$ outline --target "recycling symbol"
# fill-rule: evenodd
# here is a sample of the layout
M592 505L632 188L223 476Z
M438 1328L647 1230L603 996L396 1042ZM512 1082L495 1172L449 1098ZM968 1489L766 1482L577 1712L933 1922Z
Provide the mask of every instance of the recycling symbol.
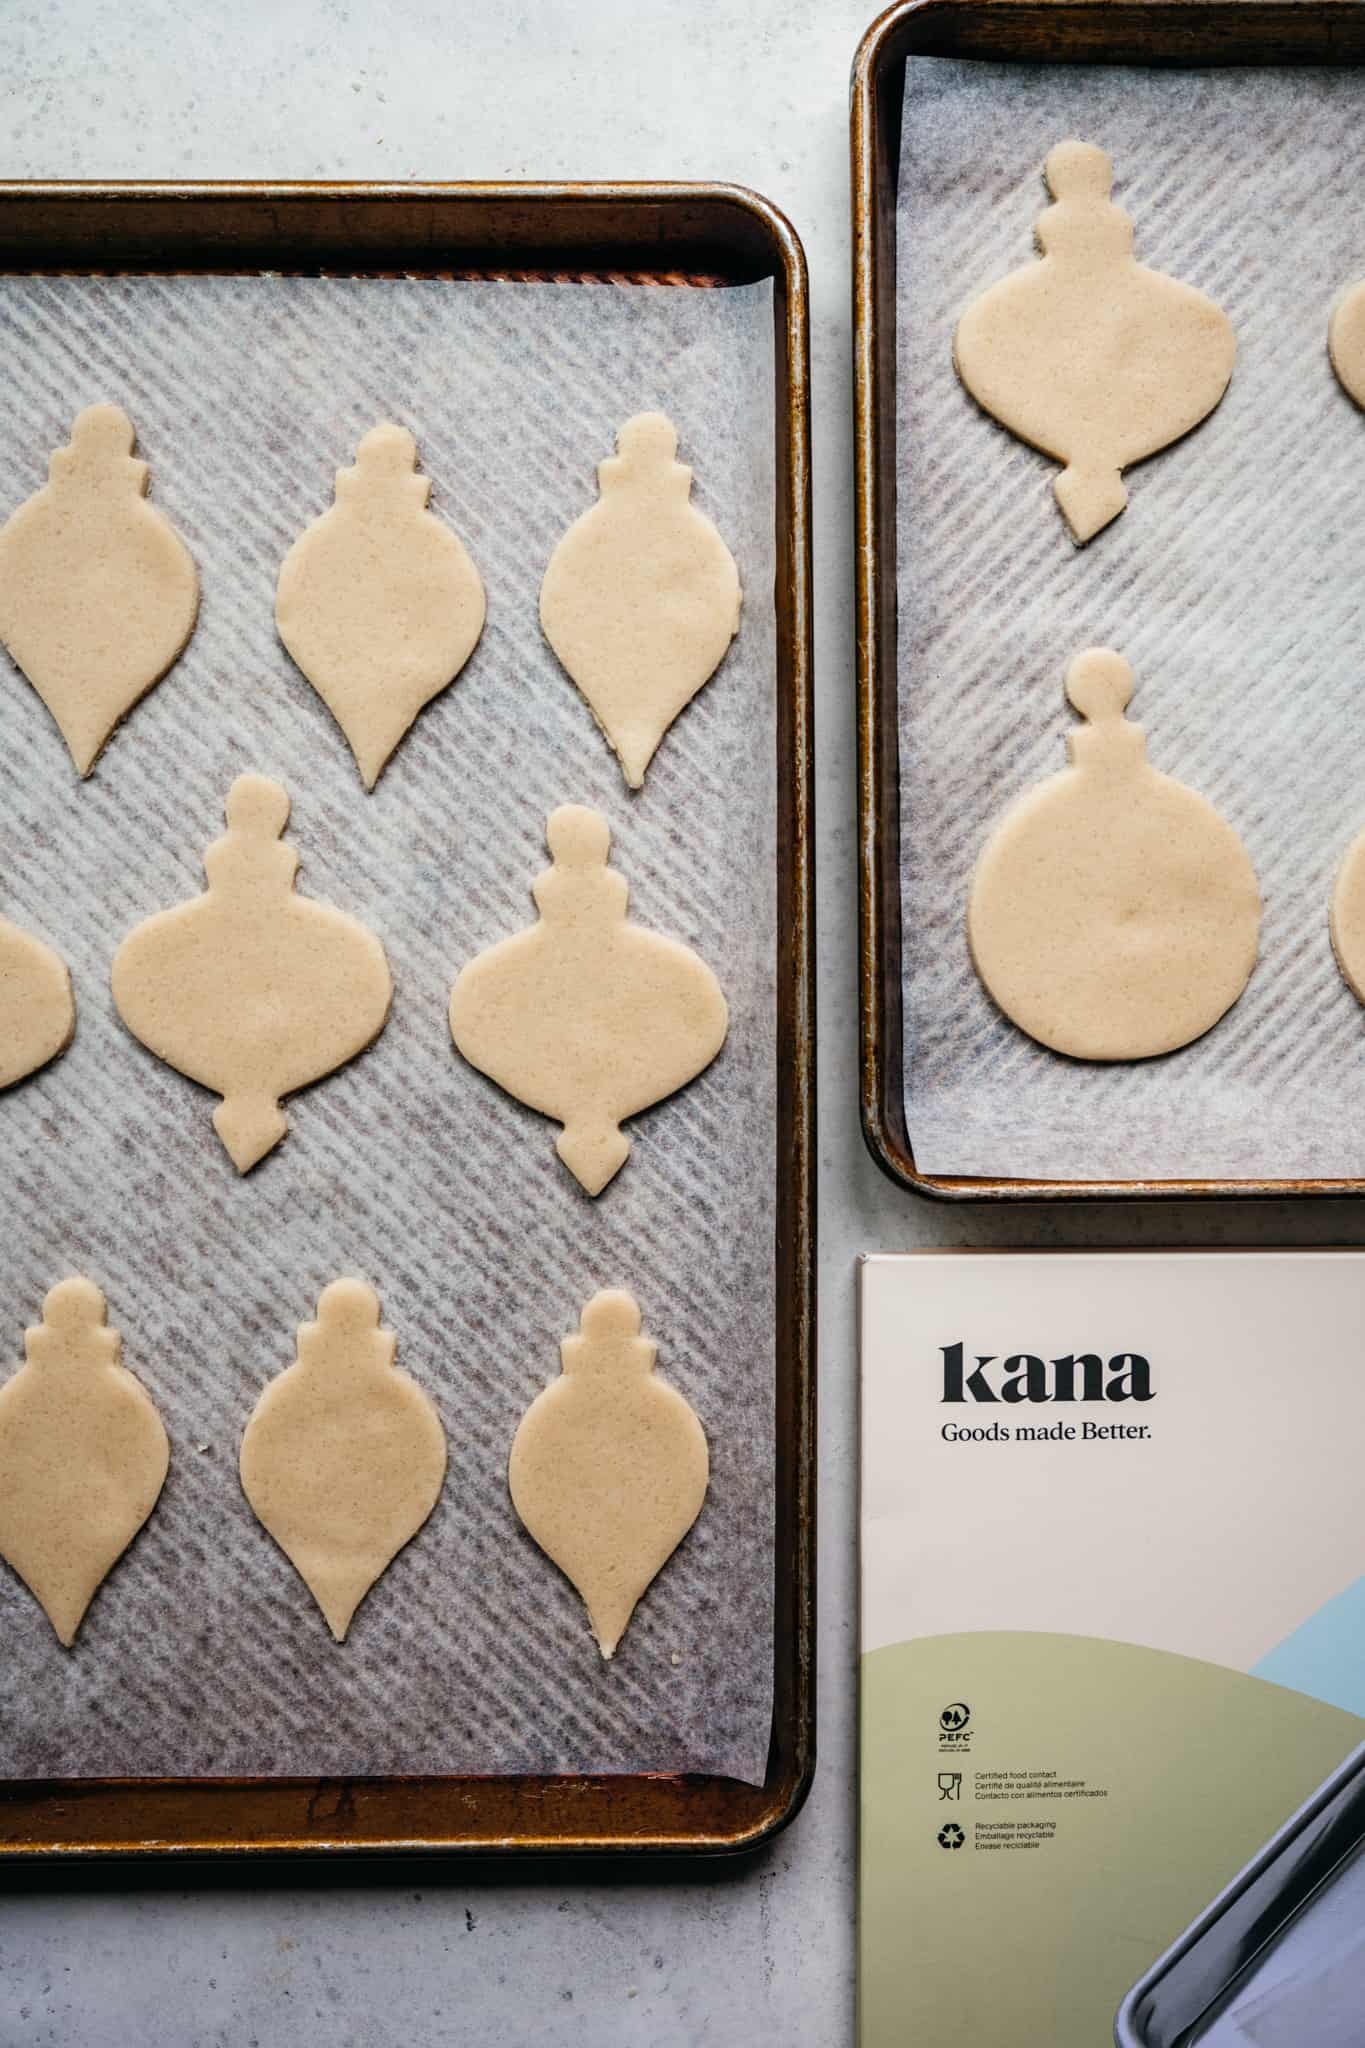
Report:
M964 1845L965 1837L962 1828L956 1824L950 1822L937 1832L937 1840L940 1847L949 1850L958 1850Z

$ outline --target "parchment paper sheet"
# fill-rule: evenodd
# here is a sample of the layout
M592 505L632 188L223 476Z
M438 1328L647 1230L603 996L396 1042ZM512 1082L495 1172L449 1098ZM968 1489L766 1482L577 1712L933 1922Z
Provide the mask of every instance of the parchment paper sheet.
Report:
M906 955L906 1116L917 1164L930 1171L1044 1176L1357 1175L1365 1171L1365 1015L1336 972L1326 914L1335 867L1365 820L1365 420L1329 369L1325 332L1335 298L1365 272L1365 219L1359 194L1362 83L1350 73L1005 66L926 59L908 65L898 219L898 423L902 892ZM1212 799L1248 844L1265 899L1260 961L1241 1001L1202 1042L1166 1059L1111 1067L1070 1062L1039 1047L994 1011L971 966L965 934L967 882L988 830L1016 795L1065 764L1064 673L1073 654L1092 643L1119 648L1136 670L1131 715L1146 728L1152 762ZM1128 473L1129 508L1084 550L1074 549L1051 493L1057 465L1010 437L967 397L951 365L952 330L967 302L1031 255L1048 148L1072 135L1101 144L1115 160L1115 198L1135 219L1137 259L1208 291L1229 314L1239 346L1231 387L1220 408L1185 441Z
M774 824L773 381L770 291L244 278L1 281L0 475L6 509L36 489L80 406L108 398L129 409L159 504L187 539L203 579L200 625L183 659L121 729L84 787L39 699L11 667L0 679L4 763L0 904L68 958L79 1007L70 1053L1 1103L0 1360L14 1360L48 1286L71 1271L94 1276L173 1441L161 1505L97 1598L70 1654L9 1570L0 1567L0 1772L21 1775L701 1770L762 1781L771 1715L773 1498ZM302 891L350 910L383 937L397 985L390 1024L372 1051L290 1103L291 1135L242 1181L209 1125L214 1099L154 1059L117 1022L107 983L115 944L136 922L197 892L231 779L244 769L273 773L290 788ZM720 974L732 1016L728 1046L690 1090L633 1122L634 1155L595 1204L555 1157L556 1127L505 1096L455 1055L445 1020L453 974L476 951L531 922L547 812L570 799L603 809L637 918L696 947ZM702 504L732 545L746 590L741 632L721 670L667 736L637 797L538 630L538 584L556 540L596 495L595 467L630 414L658 406L676 419ZM369 1597L339 1649L298 1576L252 1517L236 1478L241 1429L329 1279L349 1272L376 1286L404 1367L434 1396L449 1436L450 1473L434 1516ZM437 510L468 544L489 593L484 637L459 681L422 715L368 798L339 730L274 633L274 578L293 538L332 501L333 473L383 418L412 427ZM504 1483L510 1439L586 1299L603 1284L635 1290L665 1373L695 1405L711 1442L711 1491L700 1521L644 1602L613 1664L602 1664L577 1596L519 1528Z

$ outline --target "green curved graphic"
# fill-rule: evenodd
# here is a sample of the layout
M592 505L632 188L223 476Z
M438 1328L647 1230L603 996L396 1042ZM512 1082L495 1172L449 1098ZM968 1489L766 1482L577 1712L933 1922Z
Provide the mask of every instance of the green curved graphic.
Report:
M862 1777L860 2029L861 2048L1111 2048L1114 2013L1127 1988L1365 1736L1365 1720L1266 1681L1181 1656L1115 1642L1060 1635L1003 1632L929 1638L870 1652L861 1662Z

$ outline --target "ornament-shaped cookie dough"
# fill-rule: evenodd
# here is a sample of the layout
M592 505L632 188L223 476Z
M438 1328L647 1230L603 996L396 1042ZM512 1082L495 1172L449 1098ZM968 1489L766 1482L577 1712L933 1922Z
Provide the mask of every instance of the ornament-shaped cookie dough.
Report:
M619 1123L684 1086L708 1065L725 1041L728 1008L714 973L690 948L627 920L628 884L607 866L611 834L606 819L590 808L566 804L548 819L547 840L554 864L531 885L541 921L495 945L466 965L453 985L450 1030L460 1054L516 1098L564 1125L556 1150L589 1195L598 1195L622 1165L632 1149Z
M47 483L0 527L0 639L38 693L62 732L79 775L87 776L119 720L168 672L190 638L198 608L198 577L190 554L169 521L147 498L149 465L132 457L135 429L119 407L103 403L83 410L74 421L70 445L52 453Z
M75 1010L69 972L63 959L43 941L0 916L0 1088L7 1087L47 1064L68 1046L75 1030Z
M95 1591L153 1511L170 1463L167 1436L154 1404L136 1377L122 1365L120 1337L106 1326L106 1303L100 1289L87 1278L69 1278L53 1288L44 1299L43 1323L25 1331L26 1362L0 1390L0 1553L21 1577L44 1609L62 1645L71 1647Z
M393 985L383 948L374 933L337 908L294 894L299 855L280 839L291 809L287 790L267 777L246 774L233 783L226 802L228 832L205 852L208 892L145 921L124 940L113 961L112 986L118 1012L131 1032L162 1060L225 1098L213 1117L214 1126L240 1172L245 1173L279 1142L289 1128L280 1100L348 1062L378 1036L388 1016Z
M572 1582L588 1609L590 1624L604 1659L611 1658L644 1592L692 1526L703 1505L708 1483L708 1450L703 1428L684 1397L655 1374L656 1344L642 1335L640 1310L629 1292L601 1291L583 1309L580 1331L562 1341L562 1374L536 1398L519 1425L509 1458L509 1486L515 1510L531 1537Z
M1361 281L1349 291L1334 310L1329 326L1329 351L1331 362L1342 385L1359 406L1365 408L1365 281Z
M633 417L618 431L618 454L599 464L600 500L571 526L553 553L541 587L541 625L557 656L581 692L618 757L628 786L639 789L655 750L676 716L714 673L738 629L742 592L734 558L712 522L690 502L692 470L675 460L678 432L665 416L655 413Z
M1110 201L1112 169L1103 149L1069 140L1050 151L1044 173L1056 202L1042 213L1035 232L1043 257L1012 272L969 306L955 331L954 358L959 376L977 402L1015 435L1067 465L1054 484L1056 497L1077 544L1088 541L1124 509L1128 498L1119 472L1185 435L1215 408L1231 380L1236 344L1230 324L1218 306L1198 290L1139 264L1132 254L1133 230L1129 217Z
M246 1428L240 1454L240 1481L253 1511L305 1581L337 1642L344 1640L356 1609L391 1561L426 1522L442 1490L447 1460L446 1437L434 1405L421 1387L395 1364L396 1337L379 1325L380 1302L372 1289L360 1280L345 1279L329 1284L318 1300L318 1321L299 1326L297 1360L266 1387Z
M1068 735L1069 766L1028 792L996 826L976 865L968 904L968 937L976 969L1000 1009L1040 1043L1077 1058L1100 1061L1130 1060L1175 1050L1208 1031L1240 995L1255 965L1261 905L1252 863L1236 833L1202 796L1149 765L1142 728L1123 717L1133 687L1130 664L1111 650L1091 649L1075 657L1067 676L1067 696L1086 722Z
M359 444L354 467L336 472L336 503L301 534L281 566L275 617L284 646L329 708L349 743L367 789L372 789L394 749L424 706L456 678L479 640L485 617L485 596L477 568L455 533L427 509L432 481L415 473L418 452L412 433L392 423L374 427Z
M1359 1000L1365 1004L1365 830L1348 847L1338 871L1329 908L1329 932L1334 953L1343 978Z

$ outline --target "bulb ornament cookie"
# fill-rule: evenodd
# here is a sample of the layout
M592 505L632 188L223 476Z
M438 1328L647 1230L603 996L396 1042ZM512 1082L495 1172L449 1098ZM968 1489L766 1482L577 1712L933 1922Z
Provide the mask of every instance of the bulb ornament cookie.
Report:
M43 941L0 916L0 1089L6 1088L47 1064L69 1045L75 1029L75 1009L69 972L63 959Z
M712 676L738 630L742 593L735 560L713 523L690 501L692 470L676 460L677 430L663 414L638 414L620 428L617 454L598 465L600 500L571 526L553 553L541 587L540 613L543 632L617 754L628 787L639 788L658 745L678 714Z
M977 403L1019 438L1066 465L1053 488L1076 544L1084 544L1120 513L1128 502L1121 471L1182 437L1215 409L1230 381L1237 347L1231 326L1219 307L1203 293L1135 261L1131 219L1110 200L1112 166L1100 148L1074 140L1057 145L1047 157L1044 174L1055 201L1036 223L1041 259L1014 270L970 305L955 330L954 359L958 375Z
M516 1513L535 1542L567 1576L587 1606L590 1625L604 1659L611 1659L642 1596L697 1519L705 1498L710 1467L705 1433L686 1399L654 1372L657 1346L641 1332L641 1312L629 1292L601 1291L583 1308L580 1329L561 1344L562 1372L534 1401L519 1424L509 1457L509 1488Z
M357 1607L396 1556L421 1529L440 1497L447 1465L446 1435L434 1405L419 1384L395 1365L396 1336L379 1325L379 1297L362 1281L344 1278L329 1285L319 1298L317 1321L299 1326L297 1360L265 1388L244 1433L240 1456L241 1485L255 1515L303 1578L337 1642L344 1640Z
M291 809L287 790L269 778L249 774L234 781L226 802L227 832L205 852L208 892L145 921L124 940L113 961L114 1002L127 1028L161 1060L224 1098L212 1122L238 1170L244 1174L280 1141L289 1128L281 1100L346 1063L379 1036L389 1012L393 985L383 948L375 934L340 910L294 893L299 855L280 840Z
M367 790L372 789L394 749L426 704L450 685L469 659L484 627L486 603L479 572L458 536L428 509L432 481L416 473L417 449L413 434L396 424L380 424L359 443L354 467L336 472L336 503L304 531L287 555L278 578L276 620L283 645L331 711L351 747Z
M1133 687L1130 665L1110 650L1092 649L1077 655L1067 675L1067 696L1085 722L1067 736L1070 765L1023 796L996 826L977 862L969 894L967 927L973 965L1004 1015L1042 1044L1081 1060L1131 1060L1173 1051L1206 1033L1241 995L1256 962L1261 903L1252 862L1236 833L1204 797L1149 765L1143 731L1123 715Z
M121 1362L120 1336L106 1326L105 1296L88 1278L61 1281L45 1298L42 1324L25 1332L26 1362L0 1390L0 1553L40 1602L61 1644L71 1647L94 1593L152 1513L170 1465L168 1440L156 1408L137 1378Z
M0 639L52 714L81 777L87 776L116 725L166 673L188 643L197 616L199 589L194 561L170 522L147 498L149 465L133 457L134 428L119 407L103 403L80 412L73 425L70 444L51 455L48 483L15 511L0 530Z
M712 970L688 947L627 920L628 884L607 865L611 835L607 820L589 807L565 805L548 819L547 840L554 864L531 885L540 918L536 925L494 945L465 966L454 983L450 1006L450 1032L462 1056L511 1095L565 1126L556 1146L560 1157L590 1195L601 1193L632 1149L619 1124L688 1083L714 1059L726 1036L729 1010Z
M1365 409L1365 280L1349 290L1334 311L1329 326L1329 356L1335 372L1343 387L1358 405Z

